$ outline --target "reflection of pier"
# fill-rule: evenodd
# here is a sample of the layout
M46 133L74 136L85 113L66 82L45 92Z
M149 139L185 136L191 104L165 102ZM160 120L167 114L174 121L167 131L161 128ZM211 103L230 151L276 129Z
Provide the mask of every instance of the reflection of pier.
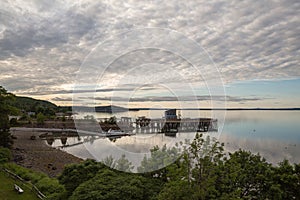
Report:
M60 140L61 144L62 145L57 145L54 147L63 148L68 147L72 147L80 145L88 142L92 144L96 139L102 138L103 137L91 136L85 136L82 138L81 136L73 137L75 136L70 136L68 137L64 135L56 136L50 135L48 135L44 137L41 139L45 139L48 145L51 146L52 146L55 140ZM76 142L73 142L72 143L72 139L74 141L75 138L77 138ZM71 139L71 143L70 142Z

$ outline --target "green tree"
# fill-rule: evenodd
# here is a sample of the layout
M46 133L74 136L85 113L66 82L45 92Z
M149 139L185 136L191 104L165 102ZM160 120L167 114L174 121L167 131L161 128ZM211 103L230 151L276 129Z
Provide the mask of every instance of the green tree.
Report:
M8 93L1 85L0 87L0 146L7 147L11 147L12 143L11 135L9 131L10 127L9 119L8 116L10 112L9 105L8 107L8 102L13 100L14 98L14 96L10 93Z
M247 151L240 150L229 154L229 158L225 160L224 165L220 166L220 171L219 172L217 181L218 183L216 187L220 194L224 198L230 198L253 199L270 199L271 189L274 196L276 193L276 186L272 182L272 168L271 164L267 163L265 159L260 156L259 154L255 155Z
M217 179L217 174L218 166L222 164L222 159L224 155L223 144L220 144L215 138L211 139L208 135L205 140L202 135L197 134L189 149L189 155L191 163L190 166L194 166L191 171L193 180L192 184L196 189L196 195L198 199L209 199L216 198L217 192L215 187L215 183Z
M118 159L115 163L114 168L120 171L127 172L131 172L131 170L135 167L131 165L133 164L127 159L126 158L124 154L123 154L120 159Z
M158 199L215 199L218 193L215 187L215 185L217 178L218 167L222 164L222 158L224 157L223 148L223 144L221 144L214 139L210 139L210 136L204 139L202 134L197 134L195 138L190 145L190 147L184 147L182 156L173 164L167 167L167 182L158 197Z
M18 120L16 118L12 118L10 121L10 125L13 126L17 126L18 124Z
M43 191L43 195L44 193L47 197L47 199L60 200L60 199L62 200L66 198L64 198L65 193L65 189L63 185L61 185L57 179L49 178L50 177L45 177L41 179L36 183L37 189L38 187L40 191Z
M73 194L70 198L70 200L87 200L91 199L98 200L149 200L154 198L160 190L161 184L160 180L156 179L148 179L140 175L135 174L131 174L117 171L106 168L99 171L96 176L89 180L83 183L78 187L76 189Z
M103 161L103 163L107 166L111 168L115 168L116 163L115 162L114 158L110 155L111 156L107 156Z
M60 183L64 185L67 192L67 195L70 196L75 189L82 183L94 177L100 169L105 168L106 166L93 160L89 159L79 164L72 164L65 167L63 172L58 178Z
M292 165L287 161L289 160L285 160L281 162L280 161L279 166L274 168L273 181L274 179L274 185L279 185L280 187L280 195L281 199L300 199L300 192L299 194L300 188L300 164L296 164Z
M160 200L192 200L196 199L194 188L190 186L187 180L178 180L176 181L170 181L164 185L164 186L161 192L159 193L158 198Z
M149 172L153 171L155 173L159 172L163 173L165 167L169 165L178 159L180 149L179 149L177 145L176 146L171 148L167 148L165 144L161 149L157 146L155 146L150 150L151 154L149 158L148 158L145 156L137 170L138 170L139 173ZM160 174L160 176L163 176L163 174ZM158 170L161 169L163 170Z
M46 117L44 115L44 113L43 115L40 111L37 115L37 123L42 125L43 124L44 124Z
M12 156L10 150L6 148L2 147L0 147L0 164L5 163L11 160Z
M116 169L120 171L128 172L132 172L131 171L134 167L131 162L127 159L126 158L125 154L123 154L120 159L116 160L114 159L112 155L106 157L102 162L107 166L111 168Z
M176 162L166 168L166 172L167 176L165 185L159 194L158 199L205 199L216 199L218 193L216 189L216 182L217 178L218 166L222 164L222 158L224 157L223 148L223 144L221 144L214 139L210 139L210 136L204 139L202 134L197 134L195 138L191 143L189 147L186 145L181 143L181 150L182 154Z

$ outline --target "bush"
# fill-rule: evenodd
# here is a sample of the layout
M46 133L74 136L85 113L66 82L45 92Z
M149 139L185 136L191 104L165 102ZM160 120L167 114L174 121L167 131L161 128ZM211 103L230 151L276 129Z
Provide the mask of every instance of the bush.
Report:
M147 200L154 199L157 194L160 190L161 182L159 179L151 178L147 178L140 175L121 172L115 170L107 169L101 169L96 176L81 184L73 191L72 196L68 199L73 200L90 200L88 199L111 200Z
M10 121L10 125L13 126L17 126L18 124L18 122L16 118L12 118Z
M9 131L2 131L0 126L0 147L11 148L13 143L13 141L11 135ZM0 118L0 122L1 124L1 120Z
M21 177L23 179L27 181L29 181L34 184L35 184L41 179L45 177L48 177L44 174L39 172L35 172L31 170L20 166L13 163L8 163L4 164L4 167Z
M105 168L106 168L106 166L93 160L87 159L87 160L79 164L72 164L65 167L63 172L59 178L60 183L64 185L67 192L67 195L70 196L75 189L81 184L84 182L89 180L94 177L100 169Z
M56 193L61 194L65 192L65 190L63 186L61 185L57 179L49 178L50 177L45 177L41 179L36 183L36 187L41 191L48 197L49 195L52 196L56 196L58 195L54 193Z
M5 163L11 160L12 157L11 154L10 150L8 148L0 147L0 164Z
M44 124L44 123L46 119L46 118L42 113L38 113L37 116L37 123L40 124Z
M13 163L6 163L2 166L7 169L16 174L26 181L29 181L37 187L41 192L47 196L47 199L54 199L58 200L61 199L65 199L64 196L66 192L64 186L60 184L58 180L53 178L51 178L44 174L39 172L35 172L29 169L20 166Z

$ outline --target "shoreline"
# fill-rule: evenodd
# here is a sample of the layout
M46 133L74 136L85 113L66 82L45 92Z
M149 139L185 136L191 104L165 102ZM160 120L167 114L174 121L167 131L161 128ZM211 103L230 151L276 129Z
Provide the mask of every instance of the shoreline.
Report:
M69 164L74 164L82 162L84 159L77 157L59 149L48 146L39 136L44 132L20 131L13 131L12 135L17 138L13 140L14 142L12 150L13 162L23 167L27 168L47 174L50 177L56 177L61 174L65 166ZM31 136L35 136L34 140L31 139Z

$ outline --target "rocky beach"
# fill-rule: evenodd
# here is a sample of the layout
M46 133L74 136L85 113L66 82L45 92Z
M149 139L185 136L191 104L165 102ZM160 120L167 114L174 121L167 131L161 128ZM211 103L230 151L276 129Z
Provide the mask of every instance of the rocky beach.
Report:
M57 177L64 169L65 165L75 163L79 163L83 160L68 153L58 149L48 146L45 141L39 137L43 132L25 131L13 131L12 134L14 138L13 151L12 149L13 157L13 161L19 165L28 168L48 174L51 177Z

